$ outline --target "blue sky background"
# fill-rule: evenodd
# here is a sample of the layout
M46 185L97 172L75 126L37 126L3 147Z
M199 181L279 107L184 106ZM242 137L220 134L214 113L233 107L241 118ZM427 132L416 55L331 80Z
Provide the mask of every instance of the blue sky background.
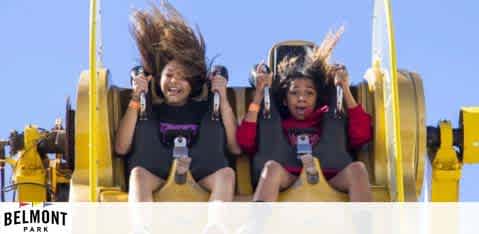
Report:
M88 68L88 27L89 1L67 1L53 0L47 1L3 0L0 9L0 92L1 104L0 138L6 138L12 128L20 130L28 123L36 124L44 128L51 128L56 117L63 117L66 97L75 95L80 72ZM217 62L228 66L232 85L246 86L249 68L255 63L267 57L267 51L276 42L289 39L301 39L319 42L329 29L344 23L346 31L334 54L334 59L347 65L353 82L361 81L364 73L371 63L371 21L373 1L350 1L345 0L325 1L254 1L250 0L236 1L205 0L199 1L178 1L171 1L188 20L199 25L207 43L208 57L221 54ZM441 119L449 119L457 126L460 106L479 106L477 69L479 65L479 33L477 29L479 2L471 0L446 1L442 0L395 0L393 4L399 67L418 72L422 75L426 97L427 123L434 126ZM103 2L103 25L104 65L111 70L113 83L126 87L129 83L128 71L138 62L138 54L129 32L129 15L134 7L146 7L149 1L117 0ZM479 189L474 180L479 177L479 166L466 165L463 170L461 185L461 201L479 201Z

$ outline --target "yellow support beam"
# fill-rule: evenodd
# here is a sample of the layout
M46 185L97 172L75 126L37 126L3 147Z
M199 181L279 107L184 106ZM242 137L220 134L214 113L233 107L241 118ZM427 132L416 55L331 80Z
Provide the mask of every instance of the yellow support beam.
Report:
M475 163L479 163L479 107L463 107L461 110L461 127L463 131L463 163L473 164Z
M394 29L392 15L392 8L390 0L384 0L384 4L386 9L386 13L388 33L389 45L390 51L389 55L391 82L391 98L393 110L393 122L394 126L391 130L393 131L394 141L393 145L395 154L396 178L396 201L403 202L405 201L404 190L403 174L402 157L401 139L400 132L400 115L399 100L398 89L397 66L397 61L395 41L394 35Z
M461 176L461 164L458 159L456 152L453 147L453 131L451 123L448 121L443 121L439 123L440 133L440 146L432 163L432 177L431 196L431 200L437 202L455 202L459 200L459 183Z
M16 201L25 202L42 202L47 200L47 172L44 167L42 159L36 147L38 143L43 137L37 126L31 125L27 125L24 129L24 149L19 151L17 155L18 160L15 163L13 167L12 178L15 184L17 184L16 189Z
M97 14L96 6L97 8L96 0L90 0L90 28L89 61L90 71L89 94L89 183L90 187L89 194L89 199L92 203L97 200L96 189L97 191L97 163L95 131L96 127L97 117L97 86L96 81L97 77L96 66L96 12Z

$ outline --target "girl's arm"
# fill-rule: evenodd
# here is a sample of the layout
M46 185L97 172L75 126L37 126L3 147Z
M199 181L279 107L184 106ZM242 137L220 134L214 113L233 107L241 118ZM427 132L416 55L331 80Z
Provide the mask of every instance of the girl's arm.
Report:
M229 150L232 154L239 155L241 151L235 136L236 136L237 123L234 114L227 98L226 87L227 81L223 76L217 75L212 78L212 85L211 90L219 93L220 97L220 108L221 116L225 129L227 141L227 146Z
M115 152L120 155L126 155L130 150L133 137L137 120L139 108L139 101L132 99L125 114L121 120L119 127L116 134L115 147Z
M372 138L372 123L371 116L365 112L361 105L356 105L356 107L348 108L348 140L350 149L357 149L361 148L364 144L368 143Z
M253 154L257 151L256 140L256 135L258 114L260 109L260 105L263 99L263 90L266 85L271 85L272 75L268 74L261 73L258 66L257 74L258 74L256 81L256 89L255 94L253 100L250 104L247 112L241 124L238 129L236 137L239 144L242 150L249 154Z
M343 65L338 65L336 72L336 85L340 85L342 87L344 100L348 111L348 132L349 148L353 149L357 149L359 148L372 139L372 129L371 116L365 112L361 105L358 105L355 99L350 90L349 76L348 75L346 69Z
M349 109L354 108L358 105L352 94L350 90L350 85L349 76L346 69L344 65L339 64L335 66L335 83L336 85L341 87L343 91L343 96L346 103L346 107Z
M237 141L240 147L245 153L250 154L254 154L256 151L256 137L257 121L260 103L261 103L262 97L258 97L256 94L249 107L246 115L238 129L236 136Z
M222 120L224 125L227 139L227 145L229 150L232 154L239 155L241 152L240 148L236 139L237 122L231 107L226 96L226 95L222 96L221 97L221 103L220 108Z
M355 99L350 90L349 85L347 87L343 87L343 94L344 100L348 109L351 109L357 107L358 104L357 103Z
M132 98L129 104L126 112L121 121L115 137L115 152L120 155L127 154L130 150L138 115L138 112L140 108L139 99L141 92L148 92L148 81L153 77L144 77L143 75L139 75L133 79L133 91Z

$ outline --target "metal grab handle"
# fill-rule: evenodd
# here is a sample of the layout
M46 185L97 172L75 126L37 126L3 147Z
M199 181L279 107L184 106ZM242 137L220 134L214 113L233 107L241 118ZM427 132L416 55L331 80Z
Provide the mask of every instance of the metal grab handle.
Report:
M271 101L270 90L270 86L269 88L268 86L264 88L264 108L263 115L265 119L270 119L271 117Z
M343 104L343 90L341 86L337 85L336 88L336 107L334 111L336 117L340 117L340 113L342 112ZM335 76L335 81L339 80L339 77L337 76Z
M145 92L141 92L140 95L140 110L139 119L142 120L147 120L146 113L146 97ZM144 71L143 67L139 67L138 70L138 75L145 75L145 71Z
M140 115L139 113L140 120L147 120L146 113L146 99L145 94L146 93L142 92L140 94Z
M221 106L220 96L218 92L214 92L213 101L213 107L212 120L214 120L218 121L220 118L220 104ZM221 65L214 65L211 70L209 77L213 78L217 75L224 77L228 81L229 77L228 71L226 67Z
M343 102L343 89L341 87L337 86L336 89L337 94L336 107L335 112L336 116L340 116L338 115L342 112Z
M214 92L213 103L213 109L212 120L216 120L217 121L219 120L220 112L220 96L218 92Z
M147 120L146 110L147 106L146 101L146 95L144 91L140 93L140 108L139 119L142 120ZM132 69L130 74L131 82L133 82L133 79L137 76L141 75L145 76L147 75L143 67L139 66L137 66Z
M263 116L266 120L271 118L271 100L270 89L272 89L268 86L265 86L263 92L263 99L264 103ZM261 72L267 74L271 72L270 68L265 64L255 64L252 69L250 73L250 77L249 81L251 85L256 87L256 80L258 75L256 71L260 65L261 65Z

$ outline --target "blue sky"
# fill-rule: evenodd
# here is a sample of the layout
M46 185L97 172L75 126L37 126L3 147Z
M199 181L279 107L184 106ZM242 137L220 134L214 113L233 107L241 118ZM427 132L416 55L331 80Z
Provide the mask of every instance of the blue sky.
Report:
M45 128L53 126L55 118L63 116L66 96L74 97L80 72L88 68L88 25L89 1L67 1L53 0L47 1L3 0L0 12L0 26L2 33L0 39L0 97L2 101L2 115L0 123L0 138L6 138L11 129L23 129L24 124L33 123ZM289 39L304 39L318 42L330 28L345 23L346 31L334 54L334 59L347 65L353 82L360 82L370 63L372 1L349 1L345 0L327 1L254 1L250 0L236 1L205 0L199 1L178 1L171 1L190 22L198 24L207 42L207 52L210 57L221 53L218 62L229 67L232 86L245 85L251 65L267 57L267 51L276 42ZM439 120L448 119L457 127L460 106L479 106L479 80L476 70L479 66L479 33L477 29L479 2L471 0L446 1L442 0L425 0L421 1L397 0L393 2L399 67L420 73L423 79L426 99L426 116L429 125L435 125ZM149 1L118 0L114 1L103 1L103 23L104 65L111 70L113 83L125 87L129 84L128 70L139 61L137 52L128 30L129 15L134 7L145 7ZM479 190L474 182L479 176L479 166L465 165L461 185L461 201L479 201Z

